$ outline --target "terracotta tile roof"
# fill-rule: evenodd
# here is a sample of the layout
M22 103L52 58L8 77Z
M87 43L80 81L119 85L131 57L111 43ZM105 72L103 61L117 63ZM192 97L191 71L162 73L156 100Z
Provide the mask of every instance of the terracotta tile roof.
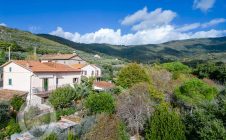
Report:
M27 92L21 91L11 90L1 89L0 92L0 100L8 100L12 99L15 95L20 96L24 96L24 98L27 94Z
M74 64L70 66L76 69L80 69L86 66L86 64Z
M95 81L93 84L94 86L106 89L113 88L116 86L112 83L104 81Z
M44 55L40 58L43 60L63 60L61 59L65 60L69 59L73 57L77 56L77 54L47 54L45 55Z
M33 72L38 72L36 73L45 72L80 72L80 70L78 69L73 68L69 66L62 64L54 63L52 62L42 63L38 61L34 61L22 60L15 60L11 61Z

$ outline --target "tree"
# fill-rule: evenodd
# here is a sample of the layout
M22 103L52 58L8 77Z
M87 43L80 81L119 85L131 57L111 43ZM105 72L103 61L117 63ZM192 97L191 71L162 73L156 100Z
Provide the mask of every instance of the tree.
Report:
M187 66L183 64L180 62L169 62L171 63L166 63L162 64L163 68L164 68L173 73L173 78L176 79L178 78L180 74L187 74L191 73L191 69Z
M15 96L11 99L10 104L13 108L14 110L19 111L20 107L25 103L25 101L22 97L18 96Z
M178 114L172 110L167 109L169 108L159 106L161 107L159 107L158 106L153 115L148 122L148 123L145 129L145 138L148 140L185 140L185 132L184 130L185 128L179 115L180 114Z
M3 102L1 103L0 104L0 129L5 128L8 123L10 119L10 107L8 103L7 102Z
M111 114L112 113L115 111L115 103L114 99L111 94L107 93L98 93L96 94L90 94L87 98L85 103L86 109L87 107L90 111L90 112L95 114L97 113L101 113L103 112Z
M217 89L214 87L212 87L200 80L195 78L194 78L190 80L185 82L183 85L175 90L174 94L176 98L178 103L183 106L186 107L193 107L198 105L203 102L207 100L210 101L217 95Z
M76 92L72 87L68 86L69 87L64 87L58 88L54 91L52 93L49 98L50 103L57 109L62 108L70 107L70 104L71 106L73 100L77 98L77 96Z
M118 96L117 105L117 112L116 114L124 121L131 133L131 134L135 134L138 136L139 136L139 132L143 130L143 125L144 127L145 122L150 116L153 111L152 105L152 101L150 99L150 95L149 90L147 84L141 83L136 85L135 85L128 91L123 93Z
M133 86L134 84L142 82L150 82L150 80L145 70L141 65L135 63L131 63L133 64L130 64L126 66L120 70L117 76L117 80L116 83L122 87L125 88L129 88Z

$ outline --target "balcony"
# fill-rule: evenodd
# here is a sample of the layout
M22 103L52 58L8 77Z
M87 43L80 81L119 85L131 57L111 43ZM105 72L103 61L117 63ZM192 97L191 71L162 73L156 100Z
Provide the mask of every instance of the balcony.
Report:
M47 94L53 91L57 88L69 86L69 84L65 84L65 85L56 86L55 84L55 86L41 87L33 87L32 90L32 94Z

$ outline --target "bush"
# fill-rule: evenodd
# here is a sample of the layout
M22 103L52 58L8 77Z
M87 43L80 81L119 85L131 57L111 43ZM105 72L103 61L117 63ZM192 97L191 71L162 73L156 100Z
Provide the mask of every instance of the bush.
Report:
M72 87L68 86L69 87L65 87L59 88L52 92L52 93L49 98L50 103L54 106L54 108L58 109L59 108L66 108L71 106L72 102L77 96L76 92Z
M71 108L68 108L58 109L56 112L57 121L58 120L62 119L61 118L61 116L70 115L75 113L76 111L75 107L69 107Z
M10 110L10 107L8 103L4 102L2 103L0 103L0 129L1 129L7 126L8 123L10 119L10 112L9 114Z
M223 120L219 119L217 114L215 111L215 107L217 111L217 109L215 105L212 105L208 103L206 104L208 105L203 108L199 108L194 110L192 114L190 113L187 114L184 121L186 126L186 132L187 138L192 139L204 139L208 140L223 139L221 140L226 139L226 130L223 124ZM212 106L211 107L211 108L208 107Z
M56 134L54 133L49 134L47 137L46 137L42 140L57 140L58 139Z
M186 74L191 73L191 69L187 66L183 64L180 62L173 62L169 63L166 63L162 64L163 68L164 68L173 73L173 78L176 79L181 75L179 74Z
M150 79L149 79L147 74L144 68L138 64L134 63L132 64L130 64L126 66L120 70L117 76L117 82L116 80L117 85L119 85L124 88L129 88L133 86L134 84L142 82L150 82Z
M19 111L20 107L25 103L25 101L22 97L18 96L15 96L11 99L10 104L13 108L14 110Z
M179 104L189 107L195 106L205 101L206 100L210 101L210 100L214 99L214 98L217 94L217 89L214 87L212 87L200 80L195 78L194 78L190 80L185 82L183 85L175 90L175 96Z
M5 132L7 136L11 136L12 134L21 132L19 124L17 123L15 123L17 122L13 119L12 118L5 129Z
M88 108L89 109L91 113L96 113L94 114L98 113L105 112L110 114L114 112L115 108L115 103L114 99L111 94L105 93L99 93L95 94L90 94L87 98L86 102L85 103L86 108Z
M176 112L168 110L167 108L163 107L158 107L148 122L148 123L145 129L145 138L148 140L185 140L185 132L184 130L185 128L180 117Z

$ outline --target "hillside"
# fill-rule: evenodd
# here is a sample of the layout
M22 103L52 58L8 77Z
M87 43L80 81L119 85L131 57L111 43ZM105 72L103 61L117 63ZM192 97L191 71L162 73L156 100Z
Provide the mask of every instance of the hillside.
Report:
M46 34L38 34L41 36L57 42L63 44L67 45L78 50L81 50L90 53L102 53L107 55L125 58L134 61L146 63L150 63L158 61L162 62L169 61L179 60L183 61L202 60L207 60L222 61L226 62L226 37L216 38L194 39L177 41L173 41L161 44L155 45L152 44L148 45L126 46L120 46L104 44L88 44L76 43L63 38Z
M95 52L86 52L82 50L75 50L77 48L71 48L73 47L66 45L68 44L63 44L56 42L53 40L38 36L29 32L19 30L6 27L0 26L0 56L6 55L4 56L8 57L7 56L4 51L8 51L8 46L11 46L12 52L12 58L15 59L25 59L28 54L32 52L33 52L34 48L36 48L38 54L55 53L71 53L74 51L78 54L84 59L90 62L90 63L94 63L102 65L103 64L120 64L124 63L124 60L118 60L118 58L103 54L99 53L98 53L101 57L101 59L94 58ZM2 60L2 58L1 57L0 62L1 63L3 63L7 60Z

